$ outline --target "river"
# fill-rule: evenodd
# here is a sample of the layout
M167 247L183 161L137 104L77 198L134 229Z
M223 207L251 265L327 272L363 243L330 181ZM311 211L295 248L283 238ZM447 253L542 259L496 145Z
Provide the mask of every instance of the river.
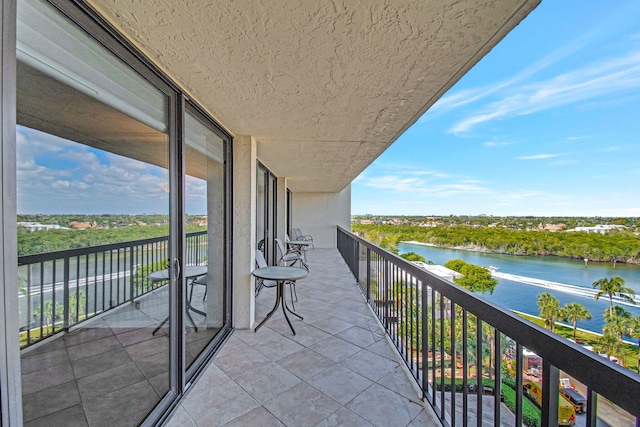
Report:
M468 263L483 266L493 266L498 268L497 273L520 276L537 280L528 280L524 279L512 280L497 277L498 284L492 294L481 295L486 299L506 308L538 316L537 296L544 291L557 297L562 306L571 302L578 302L590 311L592 319L578 322L578 328L600 333L604 324L603 312L609 308L609 300L606 296L597 301L589 294L589 290L593 291L592 283L600 279L618 276L625 280L626 286L634 290L637 295L636 301L640 302L640 266L617 263L614 270L612 263L601 263L589 262L586 267L584 261L550 256L515 256L465 250L448 249L411 243L399 243L398 248L399 253L415 252L433 263L443 265L449 260L460 259ZM624 308L636 316L640 316L640 305L633 306L623 305Z

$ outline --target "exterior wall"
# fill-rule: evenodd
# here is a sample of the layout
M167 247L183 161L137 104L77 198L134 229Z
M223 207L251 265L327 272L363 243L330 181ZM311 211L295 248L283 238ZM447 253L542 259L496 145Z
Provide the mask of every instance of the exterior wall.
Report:
M241 329L250 328L254 322L255 314L255 307L254 284L251 272L254 268L255 262L254 252L256 245L255 237L256 233L256 225L255 221L256 211L256 144L254 139L248 136L235 136L233 150L233 238L233 261L232 265L233 273L233 327Z
M337 193L293 193L293 227L301 229L304 234L313 236L315 248L337 248L336 235L336 224L350 231L351 203L351 185Z

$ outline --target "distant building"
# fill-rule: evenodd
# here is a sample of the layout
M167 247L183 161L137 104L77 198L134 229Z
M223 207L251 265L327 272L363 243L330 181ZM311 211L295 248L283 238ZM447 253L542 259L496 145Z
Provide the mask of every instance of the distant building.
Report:
M564 230L566 228L566 224L561 223L559 224L540 224L538 228L538 229L542 230L555 232Z
M17 226L27 228L30 232L37 231L55 229L60 229L64 228L57 224L42 224L34 222L17 222Z
M598 225L591 227L578 227L566 231L571 232L576 232L580 231L584 232L605 234L613 230L623 230L627 227L620 225L613 225L607 224L605 225Z
M83 222L74 221L70 222L71 229L78 229L80 230L92 228L97 228L97 223L94 221L93 223L87 222Z

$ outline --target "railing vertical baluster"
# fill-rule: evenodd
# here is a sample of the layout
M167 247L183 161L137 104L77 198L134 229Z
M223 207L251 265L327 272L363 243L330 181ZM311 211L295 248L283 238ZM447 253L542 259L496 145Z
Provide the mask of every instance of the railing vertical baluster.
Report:
M52 303L53 307L52 320L53 325L52 328L52 332L56 333L56 303L57 305L56 298L56 291L55 287L56 279L56 269L57 265L55 259L52 263Z
M369 303L371 303L371 250L368 248L366 248L366 275L367 273L366 280L366 298Z
M502 379L501 370L502 366L501 343L501 336L500 331L493 329L494 337L494 374L494 426L500 426L500 396L502 388Z
M450 315L450 326L449 330L451 346L450 347L450 372L451 400L450 404L451 420L451 425L456 426L455 418L456 414L456 365L457 361L455 347L455 320L456 322L455 305L451 300L448 300Z
M516 342L516 399L516 425L519 426L523 424L522 402L523 396L523 369L524 371L523 362L523 346L518 342Z
M96 276L94 270L93 279L93 313L94 315L98 313L98 279ZM87 276L87 307L89 303L89 280L88 282L90 272L89 271L89 264L91 264L91 260L88 253L85 259L86 272ZM87 316L89 312L87 309Z
M444 342L444 297L442 293L438 293L439 299L438 305L439 307L439 348L440 358L439 362L440 370L440 375L438 382L440 389L441 418L441 419L445 419L446 410L445 399L445 379L444 375L445 371L444 358L445 351Z
M435 289L431 287L430 292L431 300L431 326L430 330L431 334L431 340L429 350L431 353L431 370L432 388L432 392L433 404L436 405L436 391L437 389L436 384L437 380L436 373L436 331L436 310L435 293Z
M412 277L403 269L403 274L405 278L404 291L405 296L404 301L404 312L405 324L409 324L407 336L404 340L410 344L410 351L409 355L410 365L410 371L414 373L414 364L416 347L417 341L414 335L414 326L417 328L413 321L414 320L413 313L415 304L414 303L414 297L413 292L414 282ZM396 323L396 327L398 327L399 323Z
M558 420L559 390L558 386L559 382L559 369L551 364L545 359L543 359L542 388L542 400L541 421L541 425L546 425L550 426L554 425L558 425Z
M482 406L483 397L482 393L483 387L482 377L483 357L482 326L482 321L480 317L476 315L476 390L477 396L476 403L477 423L477 427L482 427L482 420L483 418L482 414L483 404Z
M467 427L468 423L468 397L467 393L468 389L468 332L468 319L466 309L461 309L462 321L462 357L463 369L462 394L463 402L462 400L463 427ZM520 423L515 425L521 425Z
M29 264L27 271L27 290L26 288L27 293L26 298L27 296L27 344L31 344L32 315L32 300L31 296L32 276L32 270L33 264Z
M87 319L93 316L89 316L89 299L90 301L89 292L89 266L90 254L86 254L86 264L85 273L86 271L85 280L86 278L85 285L86 290L85 305L85 315ZM97 275L96 266L98 257L97 254L94 254L94 289L97 285ZM102 283L104 283L104 266L103 271L102 279L103 279ZM95 304L95 297L94 299L94 306Z
M70 288L69 290L70 282L70 273L69 256L64 257L64 271L63 275L64 297L64 311L63 330L68 331L69 327L70 306Z
M76 256L76 268L75 291L76 298L75 305L75 319L72 326L78 322L80 317L80 282L79 284L80 277L80 256Z
M597 407L598 397L596 392L592 388L587 387L586 392L587 405L585 419L585 423L586 427L596 427L597 423Z
M421 339L422 343L421 348L420 360L422 367L422 385L423 397L428 397L429 376L428 369L429 364L428 355L429 343L428 334L429 330L428 311L428 305L427 301L428 297L428 289L424 289L426 284L423 280L421 283L421 315L422 320L421 327Z
M39 334L40 338L44 337L43 330L43 326L45 313L44 296L44 270L45 270L41 264L40 273L40 299L39 297L40 305L40 316L39 325L40 323ZM52 286L55 288L55 281Z
M134 289L137 283L137 272L135 268L136 264L134 260L134 255L135 249L132 244L129 248L129 270L130 274L129 279L129 301L133 302L134 298ZM126 292L126 286L127 280L124 281L125 287ZM137 259L137 255L135 258Z
M598 414L598 395L596 391L591 388L587 386L585 392L586 402L585 427L596 427L598 423L597 412Z

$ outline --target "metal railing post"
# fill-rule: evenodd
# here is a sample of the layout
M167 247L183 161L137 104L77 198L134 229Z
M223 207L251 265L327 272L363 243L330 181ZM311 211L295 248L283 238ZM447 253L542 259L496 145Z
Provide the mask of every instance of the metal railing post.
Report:
M63 330L68 331L69 327L70 305L70 288L69 290L70 282L70 267L69 262L70 256L65 256L63 262L63 275L64 297L64 309ZM55 292L55 277L54 279L53 287Z
M558 393L559 375L559 369L543 359L542 390L541 426L548 425L546 426L558 425L558 411L559 397Z

